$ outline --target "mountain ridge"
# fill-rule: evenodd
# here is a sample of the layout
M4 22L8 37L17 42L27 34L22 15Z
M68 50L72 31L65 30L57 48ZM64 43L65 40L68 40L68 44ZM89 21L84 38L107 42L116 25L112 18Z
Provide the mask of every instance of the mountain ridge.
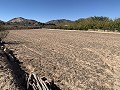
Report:
M5 22L6 21L0 20L1 21L5 23L44 23L42 22L32 19L28 19L21 17L16 17L14 18L13 18ZM56 25L64 23L64 24L67 23L71 23L75 21L64 19L57 19L55 20L50 20L46 22L45 23L46 24L55 24Z
M8 21L10 23L15 23L20 24L31 25L29 24L33 25L36 25L42 23L35 20L29 19L28 19L21 17L17 17L15 18L14 18Z
M54 24L56 25L69 23L75 22L70 20L64 19L57 19L55 20L51 20L45 23L50 24Z

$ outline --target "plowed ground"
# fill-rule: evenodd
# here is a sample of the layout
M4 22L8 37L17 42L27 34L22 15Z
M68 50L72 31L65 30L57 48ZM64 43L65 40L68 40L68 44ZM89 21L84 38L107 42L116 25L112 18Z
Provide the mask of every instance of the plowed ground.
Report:
M120 90L120 34L114 33L101 33L95 32L75 31L53 30L18 30L14 31L10 31L9 36L8 34L7 40L13 42L21 42L18 44L13 44L7 45L14 50L17 55L16 56L23 64L24 69L28 72L33 71L41 77L44 76L50 79L54 79L55 83L63 90Z

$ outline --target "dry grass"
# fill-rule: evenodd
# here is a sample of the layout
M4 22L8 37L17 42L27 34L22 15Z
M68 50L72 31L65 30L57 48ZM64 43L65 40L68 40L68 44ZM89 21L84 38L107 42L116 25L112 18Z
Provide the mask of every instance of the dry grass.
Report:
M8 33L10 32L6 30L0 30L0 38L1 40L7 37Z

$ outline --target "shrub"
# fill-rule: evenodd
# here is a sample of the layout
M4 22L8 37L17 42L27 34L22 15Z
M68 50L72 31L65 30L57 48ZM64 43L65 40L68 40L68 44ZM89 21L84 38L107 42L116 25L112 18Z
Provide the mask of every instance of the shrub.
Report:
M0 27L0 40L4 39L8 34L9 33L7 29L6 31L4 27Z

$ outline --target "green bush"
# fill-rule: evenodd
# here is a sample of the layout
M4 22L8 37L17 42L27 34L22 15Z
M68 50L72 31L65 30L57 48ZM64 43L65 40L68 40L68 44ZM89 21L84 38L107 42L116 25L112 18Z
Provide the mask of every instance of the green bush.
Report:
M119 31L120 33L120 18L116 19L113 19L115 20L108 18L110 17L97 16L93 16L95 17L83 18L79 19L75 21L72 23L65 24L67 25L67 28L64 24L58 25L54 28L65 29L67 29L74 30L72 29L76 30L74 29L79 30L90 30L88 29L95 30L105 30L103 31L107 30L114 31Z

